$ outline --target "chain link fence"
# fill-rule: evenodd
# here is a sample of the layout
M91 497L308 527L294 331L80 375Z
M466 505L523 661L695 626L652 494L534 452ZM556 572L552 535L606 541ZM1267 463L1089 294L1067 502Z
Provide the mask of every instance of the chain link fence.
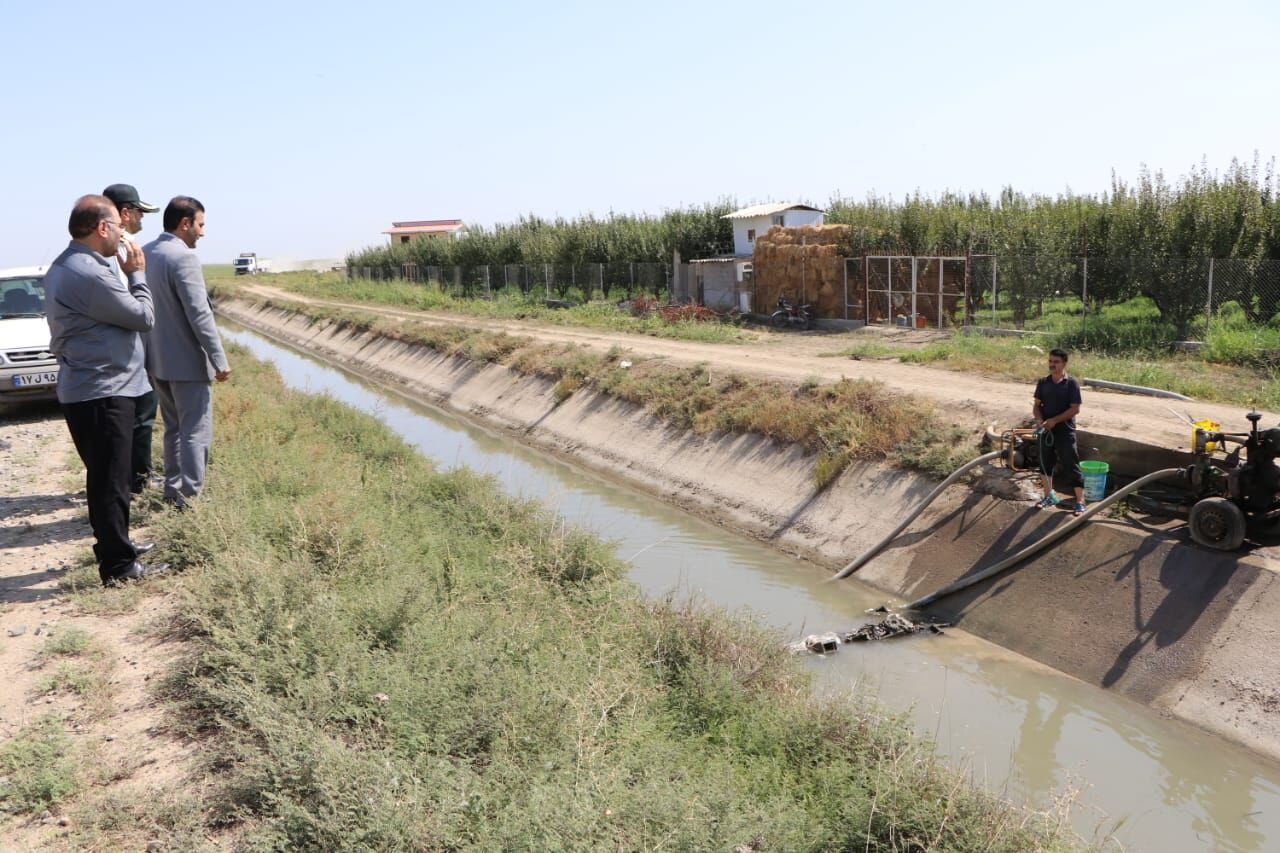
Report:
M1280 330L1280 260L1160 258L1095 258L1048 256L976 255L965 257L880 256L846 259L845 303L831 316L877 324L930 328L976 327L1055 335L1068 344L1126 348L1205 340L1216 323L1229 328ZM675 294L671 266L664 263L614 263L482 265L441 267L406 264L395 270L375 267L348 267L349 277L377 280L401 280L433 287L459 298L489 298L510 294L535 299L568 301L629 300L643 294L665 301L687 301L692 296Z
M660 263L619 263L478 265L439 267L407 263L392 271L376 267L347 267L348 278L376 280L401 280L431 286L457 298L491 298L500 294L517 294L532 298L582 302L594 300L630 300L642 294L668 299L670 283L670 266Z
M1090 344L1139 346L1205 339L1215 322L1239 326L1280 326L1280 260L1165 258L1101 258L1030 256L971 256L969 264L969 324L997 329L1052 333Z

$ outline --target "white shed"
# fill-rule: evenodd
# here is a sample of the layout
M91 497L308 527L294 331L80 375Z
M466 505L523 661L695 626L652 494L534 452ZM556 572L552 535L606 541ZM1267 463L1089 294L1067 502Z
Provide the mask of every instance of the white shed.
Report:
M723 217L732 221L734 233L734 254L741 256L753 255L756 237L764 235L774 225L789 227L824 224L824 212L818 208L796 203L768 203L753 205L730 213Z

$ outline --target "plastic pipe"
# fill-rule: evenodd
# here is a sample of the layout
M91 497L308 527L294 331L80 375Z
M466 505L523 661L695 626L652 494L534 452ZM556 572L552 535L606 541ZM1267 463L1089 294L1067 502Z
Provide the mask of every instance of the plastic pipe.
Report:
M1089 378L1082 379L1084 385L1094 387L1128 393L1184 401L1194 402L1193 398L1174 392L1149 387Z
M855 572L874 557L913 522L945 489L965 473L980 464L1004 456L1004 450L997 450L982 455L961 466L949 476L927 496L925 500L913 511L890 533L870 549L848 564L833 576L830 580L838 580L846 578Z
M1095 514L1104 510L1122 498L1150 483L1162 479L1182 475L1184 468L1170 468L1148 474L1120 489L1104 499L1088 508L1086 512L1055 529L1045 536L998 563L973 575L964 577L949 585L909 603L902 609L917 610L939 600L998 574L1026 559L1070 533Z

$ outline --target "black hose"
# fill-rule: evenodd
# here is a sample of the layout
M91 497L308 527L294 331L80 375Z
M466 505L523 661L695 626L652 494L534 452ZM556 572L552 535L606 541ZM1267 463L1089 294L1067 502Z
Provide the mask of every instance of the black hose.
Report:
M927 496L925 500L913 511L892 531L878 543L837 572L830 580L838 580L847 578L875 556L914 521L926 507L930 505L947 487L968 471L978 465L1002 456L1005 451L997 450L982 455L961 466L949 476Z
M1144 476L1111 494L1103 500L1090 506L1083 514L1075 517L1035 542L996 564L973 575L964 577L949 585L909 603L903 609L918 610L934 602L996 575L1024 560L1070 533L1095 514L1107 508L1125 496L1154 481L1183 474L1183 468L1172 468L1158 471Z

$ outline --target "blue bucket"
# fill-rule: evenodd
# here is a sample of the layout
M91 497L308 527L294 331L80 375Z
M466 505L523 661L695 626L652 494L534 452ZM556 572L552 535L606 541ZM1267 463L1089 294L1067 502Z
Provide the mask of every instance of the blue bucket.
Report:
M1095 461L1081 461L1080 466L1083 477L1083 490L1086 501L1094 502L1102 500L1105 496L1109 469L1109 463Z

